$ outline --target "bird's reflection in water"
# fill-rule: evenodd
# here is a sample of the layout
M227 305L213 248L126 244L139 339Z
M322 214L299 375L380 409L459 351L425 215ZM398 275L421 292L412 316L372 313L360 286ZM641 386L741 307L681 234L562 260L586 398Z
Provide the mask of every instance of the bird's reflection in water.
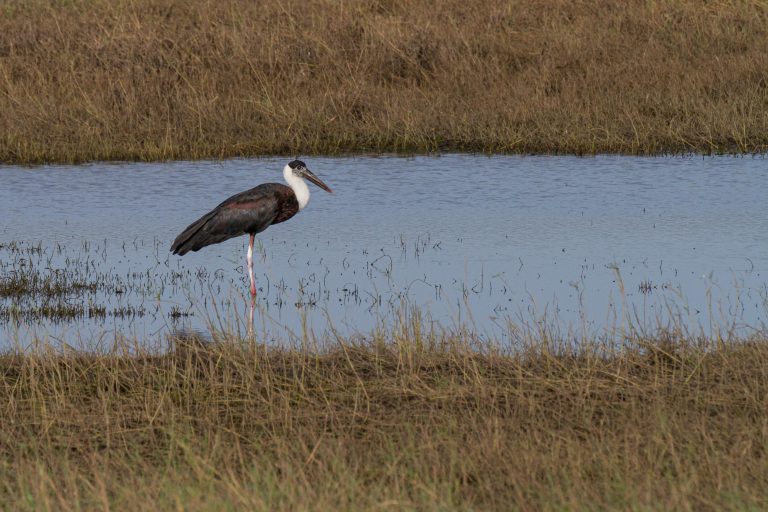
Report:
M248 329L248 338L253 340L254 334L254 315L256 300L256 295L251 295L249 314Z

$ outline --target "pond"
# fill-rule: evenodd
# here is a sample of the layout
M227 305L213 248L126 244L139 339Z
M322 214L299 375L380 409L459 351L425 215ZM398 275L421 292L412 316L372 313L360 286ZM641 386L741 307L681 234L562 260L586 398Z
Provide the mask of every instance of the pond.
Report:
M255 268L259 291L254 323L258 337L268 341L309 331L316 335L364 333L393 326L408 312L418 310L429 325L449 329L467 328L502 341L521 325L552 323L567 333L602 333L628 322L647 330L682 322L693 331L761 328L768 313L768 192L768 166L762 157L705 157L669 158L445 155L441 156L304 158L310 168L335 190L333 196L311 185L310 206L289 221L269 228L258 237ZM188 224L232 194L264 182L281 181L286 157L197 162L94 164L73 166L3 167L0 198L0 346L28 343L37 338L99 346L121 336L138 341L161 338L171 330L245 330L249 320L244 236L180 257L169 254L170 242Z

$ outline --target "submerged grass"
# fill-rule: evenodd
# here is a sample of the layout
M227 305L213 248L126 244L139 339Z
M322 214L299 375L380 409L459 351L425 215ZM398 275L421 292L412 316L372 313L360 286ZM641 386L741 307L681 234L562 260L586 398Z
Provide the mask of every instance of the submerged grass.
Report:
M8 352L0 358L0 494L4 506L14 509L150 508L196 510L369 510L378 509L461 510L473 509L563 510L606 509L725 510L764 509L768 504L768 337L712 342L663 332L653 339L628 338L620 349L599 340L582 342L578 347L546 337L520 338L511 350L464 335L429 334L415 321L405 329L367 339L353 339L283 348L225 339L209 343L193 338L175 339L171 351L151 353L122 345L107 355L42 347L26 352Z
M7 0L0 7L0 161L28 163L126 159L180 159L266 154L457 150L467 151L576 153L764 152L768 147L768 3L756 1L645 1L616 4L599 0L529 2L500 0L429 2L414 0L249 2L244 0L173 2L154 0Z

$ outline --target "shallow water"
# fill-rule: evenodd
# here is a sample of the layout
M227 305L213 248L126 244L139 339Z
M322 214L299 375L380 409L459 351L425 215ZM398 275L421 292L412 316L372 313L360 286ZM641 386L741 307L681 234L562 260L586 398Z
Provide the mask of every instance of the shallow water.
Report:
M719 326L762 326L768 307L768 216L768 166L763 158L533 157L452 155L437 157L305 158L309 166L334 189L334 196L313 187L310 205L293 219L262 232L256 266L259 294L256 327L262 337L311 329L317 336L329 332L329 321L339 333L366 332L378 325L391 325L407 306L427 311L431 322L448 328L465 325L494 338L507 338L515 326L545 318L575 332L597 332L617 328L630 312L633 323L649 329L675 318L706 331ZM180 257L168 254L169 243L184 227L230 195L265 181L280 181L284 157L204 162L102 164L26 168L3 166L0 193L0 273L6 282L33 267L38 274L75 276L89 285L51 297L44 294L0 297L0 346L46 336L70 342L108 340L117 334L142 339L161 336L170 329L205 330L223 325L243 330L247 321L245 236ZM66 319L39 310L42 303L81 307L83 313Z

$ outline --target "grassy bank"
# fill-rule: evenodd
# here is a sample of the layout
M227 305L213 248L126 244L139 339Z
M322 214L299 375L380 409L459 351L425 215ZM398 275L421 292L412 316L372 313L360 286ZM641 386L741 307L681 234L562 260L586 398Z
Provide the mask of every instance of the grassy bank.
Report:
M0 162L70 162L87 160L193 158L267 154L455 150L467 151L588 153L743 152L766 151L768 144L768 3L748 1L653 1L619 4L597 0L524 2L492 0L431 3L414 0L361 1L289 0L278 2L121 0L8 0L0 5Z
M228 342L209 344L179 341L171 353L94 355L81 352L45 350L0 356L0 498L8 509L75 510L85 508L115 509L254 510L469 509L524 510L725 510L764 509L768 504L768 422L768 340L759 338L731 343L684 339L670 335L651 339L633 339L616 352L594 340L574 351L546 339L520 346L513 352L468 339L424 336L413 328L378 340L339 341L323 348L282 349Z

